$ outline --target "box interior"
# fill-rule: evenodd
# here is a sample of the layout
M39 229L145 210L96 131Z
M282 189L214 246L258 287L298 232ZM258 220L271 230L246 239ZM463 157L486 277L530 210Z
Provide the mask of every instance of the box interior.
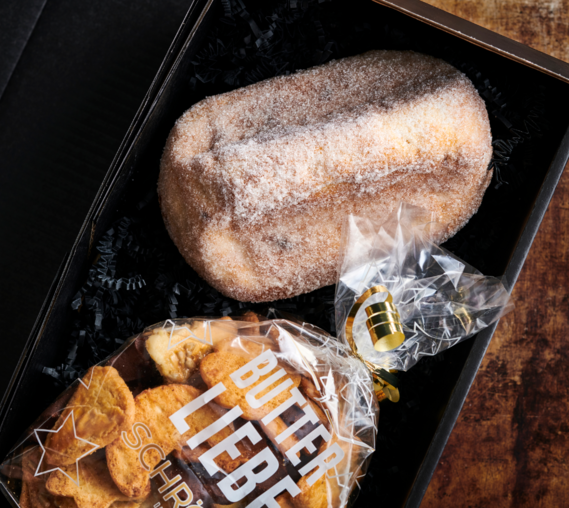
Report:
M216 49L213 34L223 33L224 4L215 1L193 33L190 26L183 27L188 38L164 85L132 145L94 210L80 239L45 325L31 342L24 361L26 367L14 388L14 397L4 419L0 441L0 455L5 456L21 434L78 373L60 371L59 385L42 370L65 364L82 328L96 313L84 299L79 313L71 307L100 253L96 248L112 228L115 236L126 216L133 243L140 240L145 248L160 252L154 256L139 256L139 266L122 266L120 257L116 270L131 278L148 263L165 263L172 267L163 286L147 284L142 296L155 301L141 306L136 320L111 321L101 310L102 327L112 322L101 347L84 345L77 365L96 363L131 334L151 323L173 317L225 314L250 308L265 314L269 306L238 304L208 291L188 296L182 291L176 303L161 289L179 284L186 289L203 284L183 261L163 228L155 190L161 153L170 128L185 110L204 97L236 88L235 84L217 79L204 83L193 78L203 70L199 64ZM325 61L373 49L411 49L443 58L466 72L487 100L493 133L497 170L478 213L445 247L486 274L503 276L569 121L568 85L367 0L350 2L291 2L287 9L304 9L302 29L307 31L312 21L310 9L319 11L324 34L305 32L306 43L315 45L306 62L319 50ZM397 404L381 404L377 449L371 461L367 477L362 483L356 507L380 504L387 507L402 507L475 339L470 339L434 358L424 358L410 372L400 374L402 400ZM288 301L276 302L270 307L301 314L303 318L333 333L333 287ZM262 29L269 29L275 2L246 2ZM204 1L195 3L196 12L208 4ZM128 294L117 306L130 302ZM297 64L305 62L301 54Z

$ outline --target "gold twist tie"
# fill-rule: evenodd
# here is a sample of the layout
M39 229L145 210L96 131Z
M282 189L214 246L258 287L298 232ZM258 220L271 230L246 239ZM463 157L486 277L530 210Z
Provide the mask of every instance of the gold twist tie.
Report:
M355 318L360 308L371 295L378 293L387 293L387 299L383 302L372 304L365 308L367 316L366 324L375 348L379 352L389 351L401 345L405 339L399 313L394 305L392 296L385 286L377 285L364 292L355 303L350 311L346 324L346 338L353 351L364 363L373 374L374 384L374 389L379 401L386 399L396 402L399 400L399 392L397 388L397 378L378 366L364 359L359 353L353 337L353 326Z
M377 368L372 374L374 391L379 402L387 399L394 403L400 401L400 394L398 389L399 381L397 377L392 375L398 371L394 370L387 371L381 368Z
M356 352L357 350L352 334L354 321L357 313L366 300L372 295L378 293L387 293L387 297L385 301L368 306L365 310L368 317L366 324L375 348L378 352L383 352L392 350L402 344L405 338L400 320L400 316L396 308L393 304L393 298L385 286L379 285L371 288L364 292L358 299L353 306L349 314L346 325L346 337L352 349Z

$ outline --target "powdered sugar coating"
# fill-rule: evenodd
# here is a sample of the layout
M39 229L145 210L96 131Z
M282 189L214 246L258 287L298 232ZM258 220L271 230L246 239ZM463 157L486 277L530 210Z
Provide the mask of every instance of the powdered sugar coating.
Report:
M224 294L245 301L268 301L307 292L335 282L340 246L341 229L346 213L388 215L401 200L432 210L447 227L446 237L452 236L476 212L492 174L487 169L492 153L490 128L485 106L467 77L441 60L412 52L374 51L290 75L271 79L229 93L208 98L195 105L178 120L169 137L162 160L158 190L167 230L189 264L205 279Z

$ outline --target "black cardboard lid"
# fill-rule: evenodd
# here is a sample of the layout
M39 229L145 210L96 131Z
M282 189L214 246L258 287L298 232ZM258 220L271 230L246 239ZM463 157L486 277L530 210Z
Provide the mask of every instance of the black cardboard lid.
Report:
M147 92L192 1L188 0L143 0L80 2L69 0L5 0L0 7L0 41L3 49L0 58L0 89L4 89L0 101L0 236L3 248L0 252L0 320L3 329L1 391L5 392L30 332L47 296L51 300L50 284L61 272L62 261L70 250L111 162L116 155L138 109Z

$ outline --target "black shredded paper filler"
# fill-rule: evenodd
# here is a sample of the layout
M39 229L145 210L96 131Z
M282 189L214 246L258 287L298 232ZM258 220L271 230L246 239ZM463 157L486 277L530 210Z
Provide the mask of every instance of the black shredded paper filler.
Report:
M461 70L471 79L486 103L492 124L494 153L490 168L494 170L494 179L479 212L467 227L446 244L447 248L484 272L484 260L501 234L500 228L487 230L488 216L499 214L505 220L501 202L515 198L526 181L534 152L530 142L544 135L548 127L545 121L546 91L538 85L528 84L523 90L516 84L479 71L476 63L452 48L388 26L371 25L364 17L355 21L347 12L349 2L313 0L291 0L279 3L270 2L251 5L241 0L222 0L219 16L198 53L193 56L187 82L188 92L203 96L221 93L275 76L287 74L335 59L373 49L411 49L443 58ZM308 294L266 304L247 304L226 298L198 277L184 261L167 235L160 214L154 184L132 209L118 217L96 247L96 255L86 281L80 287L71 304L75 313L68 349L59 365L44 368L44 372L62 388L83 375L87 368L111 355L125 340L157 322L180 317L236 315L250 309L266 316L270 307L291 314L334 334L334 287L326 287ZM424 359L408 373L400 373L401 403L381 405L377 447L360 494L359 506L373 505L402 495L416 466L413 457L418 424L432 410L428 407L444 385L447 371L456 368L446 354ZM522 158L515 153L525 146Z

